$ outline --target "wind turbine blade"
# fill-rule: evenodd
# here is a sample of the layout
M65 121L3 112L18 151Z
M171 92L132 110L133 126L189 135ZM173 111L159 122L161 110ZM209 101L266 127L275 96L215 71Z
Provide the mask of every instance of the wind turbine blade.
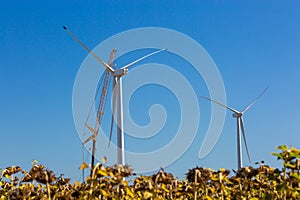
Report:
M240 123L243 136L244 143L246 148L247 155L250 163L251 163L250 155L248 149L248 145L247 145L245 133L243 120L241 116L240 121Z
M115 88L116 84L116 77L113 77L113 84L112 91L113 89L112 96L112 114L111 125L110 129L109 142L108 147L109 147L111 142L112 136L113 127L114 123L114 117L116 102L117 88Z
M88 52L98 61L111 72L113 73L115 70L110 66L102 60L95 54L85 45L68 29L66 28L68 27L63 26L64 30L66 30L71 37L78 43Z
M225 108L226 108L231 111L238 114L239 112L240 114L240 112L223 104L212 99L205 97L201 96L199 97L207 100L208 100L217 104Z
M248 105L242 112L243 113L244 113L252 107L258 100L266 91L268 88L267 86L263 91L257 98L253 100L253 102Z
M129 67L142 60L153 55L166 50L167 49L162 49L157 51L156 51L152 53L146 55L132 62L121 68L122 69L128 69Z

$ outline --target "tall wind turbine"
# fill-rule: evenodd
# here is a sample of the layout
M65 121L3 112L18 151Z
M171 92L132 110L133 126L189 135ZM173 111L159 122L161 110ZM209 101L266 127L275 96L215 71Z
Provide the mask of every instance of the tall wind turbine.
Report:
M241 130L243 137L244 142L248 158L250 163L251 163L250 155L248 149L248 147L245 134L244 124L243 120L243 116L245 113L247 111L256 103L261 96L265 93L268 88L268 87L263 90L263 92L255 99L254 99L252 103L251 103L243 110L241 112L234 109L230 107L212 99L205 97L201 96L199 97L208 100L221 106L233 112L233 118L236 118L237 124L237 161L238 169L242 168L242 146L240 130Z
M117 148L118 146L117 153L117 160L118 164L124 165L125 163L124 150L124 139L123 116L123 107L122 96L123 98L122 91L122 77L128 73L128 69L132 66L138 62L143 60L153 55L166 50L167 49L161 49L146 55L118 69L114 69L108 64L101 59L86 46L69 30L64 26L63 27L76 42L77 42L88 52L99 62L110 72L113 77L113 81L112 106L112 119L109 140L109 145L111 140L112 134L112 130L114 122L114 117L115 107L117 103ZM89 138L94 139L95 136L92 136ZM92 131L95 132L95 130Z

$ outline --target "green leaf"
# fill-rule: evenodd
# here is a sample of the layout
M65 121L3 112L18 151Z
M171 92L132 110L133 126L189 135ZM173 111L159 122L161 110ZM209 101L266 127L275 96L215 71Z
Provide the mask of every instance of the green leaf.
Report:
M206 197L205 195L205 199L208 200L213 200L210 196L207 195Z
M300 154L296 153L292 151L289 153L290 158L291 157L296 158L300 158Z
M291 147L290 150L295 153L299 155L300 155L300 149L297 149L293 147Z
M286 166L287 168L294 169L296 168L296 164L287 163L283 163L285 167Z
M103 176L108 176L108 173L105 171L100 169L100 170L97 171L97 173Z
M223 179L227 182L226 183L230 184L234 184L227 178Z
M131 189L133 188L130 188L126 187L126 193L132 198L134 198L134 194L132 190Z
M6 174L3 176L8 179L12 178L11 177L10 175Z
M101 189L100 192L104 197L108 197L109 195L106 191L106 190Z
M285 145L281 145L275 148L278 150L280 150L287 151L288 149L289 148Z
M162 184L161 188L166 192L169 193L170 191L166 188L165 184Z
M272 155L277 157L278 161L279 159L283 159L283 155L281 154L277 154L279 153L272 152Z
M296 173L292 173L290 176L298 180L299 182L300 180L300 176Z

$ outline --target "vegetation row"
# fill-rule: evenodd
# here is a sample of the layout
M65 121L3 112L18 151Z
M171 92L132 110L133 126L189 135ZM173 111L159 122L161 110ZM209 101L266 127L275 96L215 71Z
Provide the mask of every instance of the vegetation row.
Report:
M136 175L129 166L116 165L112 166L106 166L106 160L102 158L102 163L98 163L93 169L91 176L87 177L85 182L75 182L71 183L70 179L61 176L57 177L54 173L43 165L35 162L32 167L28 172L22 169L18 166L12 166L1 170L0 185L0 199L21 199L19 200L32 199L58 200L67 199L101 199L105 200L112 199L209 199L248 199L252 200L259 199L300 199L300 150L293 147L283 145L276 148L279 152L272 153L277 159L282 161L282 169L274 168L267 165L263 162L257 163L257 167L247 166L231 173L229 170L222 168L216 171L208 168L196 167L188 171L184 180L180 180L174 177L171 173L167 173L162 169L156 173L150 176ZM87 164L83 163L80 169L88 168Z

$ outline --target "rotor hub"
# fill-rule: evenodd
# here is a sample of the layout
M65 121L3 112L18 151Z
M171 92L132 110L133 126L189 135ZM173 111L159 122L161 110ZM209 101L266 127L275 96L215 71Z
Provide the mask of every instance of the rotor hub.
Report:
M128 69L116 69L113 74L114 77L121 77L127 74L128 73Z
M242 116L242 113L234 113L231 115L235 118L238 118Z

